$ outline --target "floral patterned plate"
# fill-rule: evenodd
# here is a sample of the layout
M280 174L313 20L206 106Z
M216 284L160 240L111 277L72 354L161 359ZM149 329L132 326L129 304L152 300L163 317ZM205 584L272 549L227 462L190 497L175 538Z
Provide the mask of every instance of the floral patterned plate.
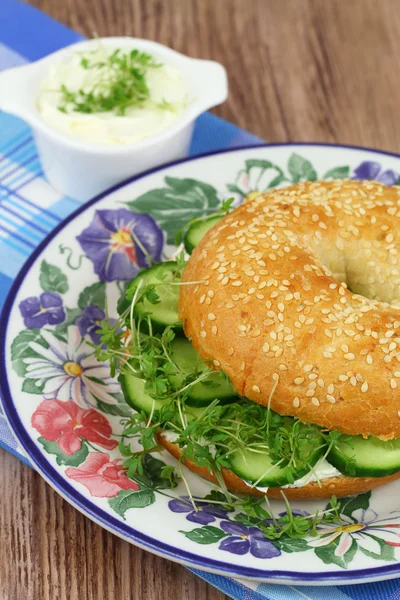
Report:
M122 184L83 206L56 229L35 251L15 281L3 311L0 385L7 417L24 450L46 480L73 505L105 528L141 547L190 566L232 576L253 578L267 582L328 584L375 580L400 576L400 481L381 489L341 502L342 525L321 528L315 538L297 540L281 538L273 543L265 539L259 529L242 525L238 512L226 512L204 502L196 513L186 503L183 483L172 491L161 471L165 463L173 464L173 459L164 453L147 459L144 475L128 478L118 447L124 421L129 414L117 381L111 378L107 364L98 363L88 342L95 341L97 324L104 316L106 299L112 313L125 280L131 279L146 263L147 252L158 261L172 252L175 233L193 217L216 212L222 200L233 195L238 205L251 190L261 191L307 179L328 178L373 178L390 185L399 183L400 157L363 149L313 144L296 144L245 148L213 154L169 165ZM205 497L211 486L190 473L186 473L196 497ZM327 504L322 502L298 502L294 509L311 513ZM284 507L276 502L273 509L281 513Z

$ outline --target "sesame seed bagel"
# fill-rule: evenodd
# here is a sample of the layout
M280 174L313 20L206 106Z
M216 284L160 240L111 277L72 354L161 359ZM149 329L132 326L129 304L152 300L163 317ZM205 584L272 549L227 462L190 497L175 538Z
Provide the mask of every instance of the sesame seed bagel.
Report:
M282 498L281 491L283 491L286 497L290 500L300 500L324 498L329 498L333 495L341 497L363 493L400 478L400 472L393 475L379 478L372 478L350 477L344 476L334 477L321 481L320 484L313 482L302 487L294 488L269 488L267 494L269 498L278 499ZM261 497L266 494L249 486L229 469L223 468L222 473L225 482L229 490L236 493ZM191 471L213 483L217 483L217 478L203 466L199 466L189 459L184 459L183 464ZM178 445L167 440L160 431L158 438L161 445L179 461L182 451Z
M385 440L400 436L400 190L371 181L307 182L259 195L231 212L209 231L195 249L184 272L183 281L200 283L180 287L179 312L184 322L185 332L204 359L210 359L216 368L226 372L238 393L262 405L268 405L281 415L291 415L331 430L336 429L349 434L373 435Z

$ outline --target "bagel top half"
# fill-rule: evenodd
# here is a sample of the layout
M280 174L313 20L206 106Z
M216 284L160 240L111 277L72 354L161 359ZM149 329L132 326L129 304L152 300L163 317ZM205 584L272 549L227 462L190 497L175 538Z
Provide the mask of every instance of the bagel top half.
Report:
M400 189L369 181L363 182L345 180L328 182L307 182L263 194L235 209L208 232L194 251L185 269L183 280L194 284L181 286L179 304L180 317L184 320L185 332L204 359L211 359L215 368L225 371L238 393L283 415L291 415L331 430L336 429L349 434L375 435L385 440L400 436Z

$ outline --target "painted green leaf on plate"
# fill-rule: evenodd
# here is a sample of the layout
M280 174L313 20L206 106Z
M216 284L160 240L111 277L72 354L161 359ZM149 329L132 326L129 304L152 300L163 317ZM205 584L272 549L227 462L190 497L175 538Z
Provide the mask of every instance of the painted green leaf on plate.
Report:
M47 262L46 260L43 260L41 264L40 273L40 285L44 291L53 291L58 293L63 294L68 291L69 287L67 278L60 268Z
M317 179L317 173L313 167L311 162L299 155L294 152L290 157L288 163L288 169L290 174L292 178L292 182L295 183L302 181L313 181Z
M88 455L88 450L87 446L83 441L81 448L76 452L71 455L64 454L55 441L49 441L42 437L38 437L38 442L43 446L44 450L50 454L56 455L56 461L58 465L72 466L76 467L83 463Z
M125 519L125 515L126 511L132 508L143 508L152 504L155 502L155 496L153 491L147 488L140 490L122 490L113 498L109 499L109 505L116 513Z
M150 214L167 233L167 241L172 244L178 231L184 227L192 218L199 217L215 212L220 207L220 199L216 189L209 184L190 178L181 179L170 177L165 177L166 187L152 190L127 203L132 211Z
M105 282L97 282L83 289L79 296L78 301L78 305L81 310L91 305L95 305L99 307L104 310L105 306L106 298L106 289Z
M205 545L214 543L229 535L221 529L216 527L207 525L207 526L196 528L190 531L180 531L180 533L183 533L187 538L196 543Z

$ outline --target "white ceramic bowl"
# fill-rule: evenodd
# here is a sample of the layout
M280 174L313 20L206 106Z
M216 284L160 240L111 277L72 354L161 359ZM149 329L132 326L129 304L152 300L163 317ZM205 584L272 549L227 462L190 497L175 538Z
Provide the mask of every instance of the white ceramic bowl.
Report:
M47 75L50 65L62 61L72 52L86 50L94 40L77 43L62 49L38 61L19 67L0 72L0 109L22 118L32 127L45 176L57 191L81 201L85 201L130 176L163 163L183 157L187 155L196 117L208 109L225 101L228 93L226 72L223 66L216 62L189 58L156 42L128 37L101 38L103 46L117 48L137 48L150 54L180 71L186 84L189 98L193 99L179 118L167 129L156 135L139 142L118 146L100 146L79 141L63 135L45 123L36 106L41 81Z

